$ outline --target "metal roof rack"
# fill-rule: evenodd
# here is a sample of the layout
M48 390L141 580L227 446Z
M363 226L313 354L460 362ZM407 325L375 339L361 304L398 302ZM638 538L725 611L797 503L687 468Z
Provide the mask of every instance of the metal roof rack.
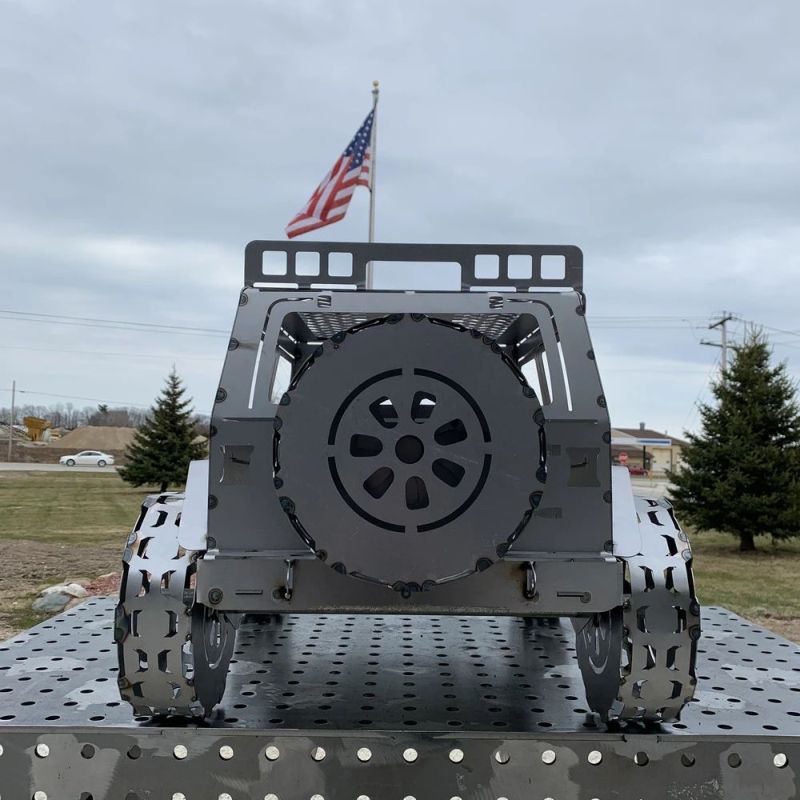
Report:
M367 281L367 265L373 262L426 262L457 263L461 270L460 291L487 290L526 292L540 290L583 291L583 254L578 247L570 245L439 244L251 241L245 249L245 282L247 286L276 285L301 289L332 288L365 290Z

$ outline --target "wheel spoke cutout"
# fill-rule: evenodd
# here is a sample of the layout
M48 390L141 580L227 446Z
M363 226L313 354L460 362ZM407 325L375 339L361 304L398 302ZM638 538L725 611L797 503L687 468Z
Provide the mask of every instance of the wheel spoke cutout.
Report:
M390 487L394 479L394 473L389 467L381 467L373 472L365 481L363 485L365 490L375 499L380 499Z
M427 392L421 391L417 391L413 398L411 410L411 417L414 422L420 424L424 422L430 418L435 408L436 402L435 396Z
M455 487L459 485L463 478L465 473L464 467L447 459L441 458L435 460L432 465L432 470L434 475L450 487Z
M397 411L391 400L386 396L382 396L370 404L369 409L374 418L378 421L379 424L386 428L393 428L397 425L398 417Z
M416 475L407 480L406 485L406 504L408 509L413 510L425 509L429 504L429 499L426 487L424 481Z
M464 441L467 437L467 432L463 422L459 419L454 419L438 427L434 434L434 439L439 445L446 446L452 445Z
M350 446L350 454L355 457L372 457L380 454L383 448L382 442L377 438L373 436L361 434L356 434L351 437Z

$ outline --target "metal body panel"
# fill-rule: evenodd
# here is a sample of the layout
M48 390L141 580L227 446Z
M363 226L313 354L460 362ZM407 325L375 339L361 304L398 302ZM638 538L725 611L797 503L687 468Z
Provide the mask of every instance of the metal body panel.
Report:
M209 465L208 460L199 460L190 462L185 491L185 499L183 504L180 525L178 531L178 542L184 549L194 551L205 551L207 547L207 524Z
M318 251L323 262L329 253L353 250L355 287L363 285L359 265L369 260L363 245L328 243L257 243L248 248L248 277L236 318L212 419L211 462L209 492L213 497L208 530L220 551L296 550L298 536L287 522L271 487L273 425L280 405L269 393L281 344L281 331L290 315L314 314L322 318L365 319L371 315L415 313L476 321L487 317L515 319L521 314L533 314L539 324L538 347L550 353L548 403L545 409L548 431L548 486L535 523L524 530L513 548L519 552L582 552L600 554L611 537L609 421L584 316L580 251L575 248L497 246L380 245L380 259L390 259L387 248L393 248L394 260L444 260L462 264L462 278L475 253L497 252L501 267L497 281L482 283L467 273L468 285L486 285L486 292L369 292L338 290L312 290L312 281L294 273L294 252ZM506 280L503 271L508 255L531 252L535 269L542 254L564 252L568 264L564 279L546 282L547 293L530 293L532 281ZM285 279L301 289L256 288L256 259L265 249L290 253ZM225 448L252 447L249 473L231 486L224 480ZM517 291L487 291L511 283ZM534 352L526 353L521 344L519 359L532 359Z
M534 562L536 590L531 597L525 597L528 563L505 559L486 571L475 573L456 582L441 585L424 592L415 592L405 597L388 587L354 580L338 573L314 558L296 559L292 565L292 590L290 598L286 600L287 562L250 556L246 557L205 559L198 564L197 595L206 602L212 590L222 591L222 597L214 604L219 610L276 613L303 612L437 614L489 614L522 616L583 615L610 609L622 603L622 564L613 558L602 562L544 560Z
M633 487L628 469L623 466L613 466L611 470L612 476L613 512L613 555L625 558L642 554L642 535L637 516L634 500Z
M800 647L721 609L704 609L704 634L698 668L701 690L676 724L608 733L588 725L570 630L561 624L538 626L513 618L289 615L266 622L245 622L239 630L229 683L219 712L207 722L175 720L170 726L135 717L116 694L116 662L111 633L112 600L96 598L0 645L0 795L4 798L71 798L155 800L181 793L189 800L248 800L273 795L283 800L346 797L486 800L543 798L675 800L682 797L735 800L796 798L800 760Z

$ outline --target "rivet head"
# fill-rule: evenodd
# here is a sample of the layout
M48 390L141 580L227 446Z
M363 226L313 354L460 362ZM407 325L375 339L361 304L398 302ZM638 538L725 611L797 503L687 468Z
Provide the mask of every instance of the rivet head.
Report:
M588 755L587 759L590 764L595 765L600 764L602 760L602 753L597 750L592 750Z
M2 756L4 751L3 748L3 747L0 743L0 756Z
M501 764L507 764L510 760L510 755L507 751L501 750L497 750L494 755L496 761Z
M787 766L788 762L788 758L786 754L781 752L774 755L773 760L773 764L778 768L783 768Z
M187 757L188 753L186 746L179 744L173 748L173 754L175 758L181 760Z
M408 748L403 751L403 758L406 762L411 763L415 762L418 757L418 752L413 748Z
M264 796L264 800L279 800L278 795L277 795L273 793L269 793Z
M552 750L549 749L542 752L541 759L544 764L553 764L556 760L556 753Z
M370 800L369 796L365 795L362 794L357 797L356 800Z
M232 747L228 745L222 745L219 750L219 754L222 759L227 760L231 759L234 755L234 751Z
M268 760L273 761L277 760L280 755L280 751L275 745L271 745L265 748L265 756Z
M324 798L322 795L318 794L315 794L311 796L310 800L324 800Z
M464 755L463 751L459 748L455 748L450 751L449 756L450 761L454 763L460 763L463 761Z
M186 797L184 793L180 792L176 792L172 794L172 800L186 800Z
M33 796L33 800L48 800L48 798L47 794L43 791L40 790L35 792Z
M356 754L359 761L366 762L370 760L372 756L371 749L364 747L359 748Z
M49 756L50 751L48 744L41 743L36 745L35 752L38 757L45 758Z
M318 746L313 749L311 753L312 759L316 761L321 761L326 757L326 752L324 748Z
M219 793L218 800L233 800L231 795L229 793L225 792L220 794Z

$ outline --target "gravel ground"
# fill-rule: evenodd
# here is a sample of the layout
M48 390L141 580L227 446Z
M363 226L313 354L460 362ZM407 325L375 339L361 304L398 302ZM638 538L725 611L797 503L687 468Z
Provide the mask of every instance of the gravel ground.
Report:
M57 583L75 581L91 581L100 575L119 569L121 554L121 544L106 544L70 545L21 539L0 540L0 641L7 639L19 631L41 621L44 617L30 610L30 603L36 593L47 586ZM28 595L20 595L20 586L26 587Z

